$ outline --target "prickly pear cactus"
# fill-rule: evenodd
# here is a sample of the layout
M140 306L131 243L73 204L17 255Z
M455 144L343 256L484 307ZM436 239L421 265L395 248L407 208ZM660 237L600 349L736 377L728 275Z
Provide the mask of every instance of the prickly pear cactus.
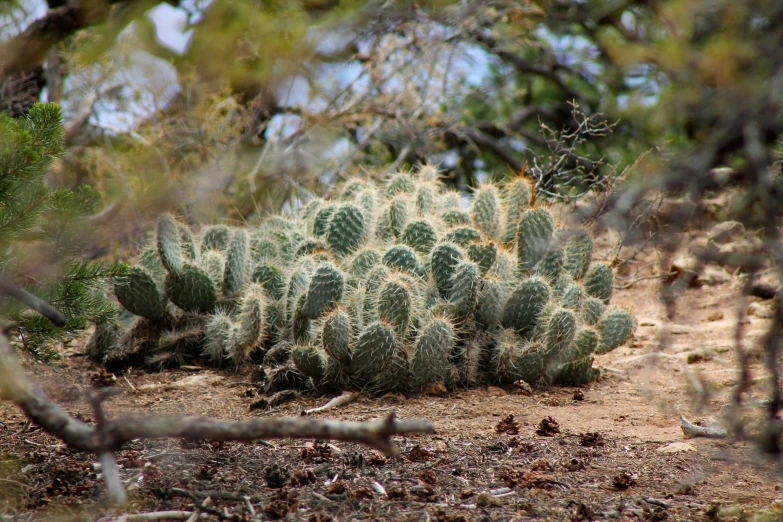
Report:
M273 367L268 384L273 388L296 386L320 390L357 389L415 391L439 381L450 387L520 380L548 385L580 385L595 379L594 357L626 343L637 326L631 313L609 305L613 283L611 266L593 260L593 238L587 228L559 227L549 208L534 201L533 186L522 177L500 185L485 183L475 191L469 203L462 194L442 189L435 169L426 165L414 173L398 173L381 185L365 179L349 179L331 200L314 198L292 217L273 216L257 227L209 226L196 233L168 214L161 216L151 245L142 251L136 267L115 284L115 293L130 320L98 329L89 354L116 367L124 360L136 365L142 360L240 365L252 360Z

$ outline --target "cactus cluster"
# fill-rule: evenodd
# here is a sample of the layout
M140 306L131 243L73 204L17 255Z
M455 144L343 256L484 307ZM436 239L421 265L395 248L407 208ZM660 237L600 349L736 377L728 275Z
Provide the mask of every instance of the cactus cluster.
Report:
M196 357L218 364L240 364L252 359L274 367L270 382L277 388L306 385L322 389L358 389L415 391L430 383L445 382L449 387L521 380L550 385L580 385L596 378L592 355L607 352L624 343L634 333L635 320L627 311L608 306L612 291L612 269L604 263L593 263L593 238L585 228L558 227L548 207L531 204L531 189L525 178L478 187L469 205L459 194L442 189L434 169L426 165L414 173L398 173L381 185L361 178L347 181L333 200L312 199L293 217L272 216L262 226L242 228L208 227L195 234L168 214L159 219L155 241L140 254L137 265L115 285L116 297L128 313L125 326L101 326L91 344L91 353L107 364L143 360L179 362Z

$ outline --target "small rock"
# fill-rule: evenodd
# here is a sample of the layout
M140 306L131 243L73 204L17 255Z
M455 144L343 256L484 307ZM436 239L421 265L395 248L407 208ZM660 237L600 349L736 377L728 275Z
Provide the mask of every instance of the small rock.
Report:
M770 307L760 303L754 302L747 307L746 312L748 316L755 316L759 318L774 318L774 311Z
M448 394L448 390L443 382L436 382L432 383L429 383L422 388L422 394L427 395L442 397Z
M488 385L487 390L488 395L493 396L504 396L509 395L507 391L501 388L493 386L489 386Z
M503 504L500 499L493 497L490 493L486 492L481 492L476 499L476 507L487 508L497 507Z
M674 279L685 281L688 286L695 284L696 280L699 275L697 271L699 264L697 258L691 254L686 253L678 256L671 262L670 271L674 273Z
M693 444L686 442L673 442L657 449L656 451L660 453L673 454L684 452L696 452L697 448Z
M708 286L714 286L724 284L730 282L732 277L724 268L708 265L703 268L703 272L697 276L697 284Z
M712 242L722 244L727 243L733 239L744 238L746 231L744 226L742 223L735 221L727 221L717 224L709 231L707 238Z
M712 313L707 317L708 322L709 321L716 321L724 319L724 315L723 311L716 311Z

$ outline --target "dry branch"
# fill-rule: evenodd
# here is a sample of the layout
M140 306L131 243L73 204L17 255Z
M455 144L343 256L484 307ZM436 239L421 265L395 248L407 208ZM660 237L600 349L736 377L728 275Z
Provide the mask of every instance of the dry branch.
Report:
M98 422L97 427L73 418L26 376L17 355L5 336L0 335L0 397L12 401L23 410L27 417L49 433L59 438L72 448L101 455L101 462L111 463L106 455L117 450L132 439L181 438L189 440L230 441L250 441L260 439L281 439L286 438L335 440L365 444L394 457L400 452L390 440L393 435L417 433L435 433L431 422L420 420L398 420L393 413L385 419L365 422L354 422L302 417L294 418L255 419L242 421L229 421L193 416L131 416L114 419L103 419L100 403L111 394L104 394L91 398ZM107 483L114 499L120 502L124 497L124 492L116 490L118 482ZM103 474L111 479L111 473Z
M681 428L686 437L693 438L699 437L708 438L726 438L728 435L727 431L721 428L709 428L696 425L692 423L683 415L681 415Z

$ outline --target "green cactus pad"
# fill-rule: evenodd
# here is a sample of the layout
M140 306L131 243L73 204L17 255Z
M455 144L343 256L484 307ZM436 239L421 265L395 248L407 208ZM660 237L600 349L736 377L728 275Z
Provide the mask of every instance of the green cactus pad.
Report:
M328 231L331 219L337 209L331 204L320 209L316 215L313 222L313 235L316 237L325 237Z
M336 305L342 297L345 286L344 275L334 264L326 262L319 265L312 277L301 312L303 316L309 319L317 319Z
M304 221L309 222L313 221L318 212L324 205L324 201L320 198L317 197L310 200L305 206L302 212L301 216Z
M203 355L216 364L220 364L228 357L229 353L235 345L239 328L228 313L218 312L208 318L205 325L205 337L203 351Z
M285 279L283 273L276 267L268 263L261 262L254 270L251 277L251 280L262 285L269 298L273 300L278 300L282 299L285 293Z
M528 209L531 203L531 188L530 183L527 179L519 177L514 179L503 187L503 198L506 210L506 226L502 240L504 244L510 244L516 239L518 222L523 212Z
M398 279L392 279L383 284L378 293L377 303L378 315L380 321L392 327L396 335L399 339L403 339L407 333L413 311L412 295L408 287L403 282Z
M583 328L578 330L574 338L572 349L575 354L574 359L582 358L595 353L600 341L597 331L591 328Z
M417 390L427 384L441 381L445 381L450 366L449 358L455 343L455 337L452 325L446 319L435 318L422 328L417 339L411 360L411 388Z
M322 341L325 352L341 364L347 367L350 363L352 354L351 349L352 329L350 317L346 312L339 310L335 310L324 322L322 329Z
M604 312L606 307L601 300L588 296L583 300L581 312L581 317L585 324L592 326L596 325L599 321Z
M497 239L500 233L501 217L501 203L497 188L493 185L485 185L477 190L473 198L471 213L472 220L476 228L485 236L492 239Z
M182 271L183 265L183 254L180 240L179 225L171 214L162 214L158 220L157 225L157 246L161 261L166 270L173 273L178 273Z
M441 214L441 217L446 225L452 227L460 226L469 225L471 221L470 216L468 213L458 210L448 210Z
M410 377L410 362L406 350L399 344L395 343L386 357L380 370L370 382L370 387L377 393L384 393L405 390L409 387Z
M294 258L297 258L322 252L326 252L328 250L328 246L324 241L310 238L311 239L306 239L297 246L294 256Z
M517 248L518 268L522 274L529 274L538 262L544 257L552 240L554 225L554 221L550 212L544 208L526 210L520 218L517 231Z
M175 305L186 312L201 313L210 313L215 307L217 300L215 288L210 276L204 270L192 265L184 265L180 273L169 273L165 282L166 295Z
M198 253L193 235L187 226L180 224L178 227L181 246L185 261L194 262L198 261Z
M460 321L472 316L476 306L480 284L480 271L477 265L470 261L461 261L455 268L453 276L452 276L450 301L454 306L456 316Z
M454 243L464 247L482 240L481 234L475 229L468 227L459 227L446 234L443 241Z
M415 252L410 248L404 245L397 245L387 250L383 257L383 263L389 267L421 277L424 277L424 270Z
M231 232L229 228L225 226L213 226L204 230L201 248L202 252L208 249L220 250L223 251L227 250L231 239Z
M507 294L502 283L494 279L487 279L482 285L478 293L477 303L474 315L477 322L480 327L485 330L491 330L500 325L503 318L504 305L506 302Z
M532 277L523 281L510 296L504 308L502 323L505 328L514 329L522 338L527 338L531 335L541 313L551 296L551 292L547 284L540 277Z
M617 308L609 308L603 315L601 319L596 326L600 339L596 354L603 354L613 350L627 341L634 333L636 326L635 320L632 315L625 311Z
M259 349L263 336L264 321L266 302L264 296L264 291L260 285L253 284L248 287L241 300L238 319L239 330L235 347L230 351L229 356L237 365L246 362L255 350Z
M498 255L498 251L497 246L493 243L474 243L467 247L466 251L469 258L478 265L481 275L485 275L494 265Z
M296 346L292 349L291 356L292 361L298 370L307 376L319 381L325 376L326 366L326 358L324 353L316 347L308 346Z
M593 240L591 234L586 228L570 229L560 233L566 237L564 253L564 269L569 272L572 277L578 281L586 274L592 260L593 246Z
M152 276L141 267L131 267L126 274L120 277L115 283L115 295L124 308L133 314L151 319L156 319L162 317L165 311L165 300Z
M279 302L269 302L264 310L263 329L263 339L271 344L275 344L281 341L285 325L285 316L283 308Z
M544 343L545 351L548 357L556 357L560 354L566 351L573 341L576 333L577 322L575 314L570 310L562 308L552 313L547 324L547 328Z
M435 230L431 224L426 221L420 220L409 223L405 228L401 237L401 241L419 253L425 255L429 254L432 249L437 242L437 235Z
M418 216L425 216L432 213L435 209L435 201L436 187L431 183L422 183L417 187L415 199L416 212Z
M296 306L300 298L306 292L310 282L309 272L302 267L292 272L288 280L285 299L286 311L286 323L290 324L293 320L296 310Z
M221 288L225 274L225 265L226 263L224 254L220 251L210 249L202 252L199 265L210 277L216 290Z
M395 340L393 330L388 326L378 323L373 323L364 328L356 344L350 366L350 373L359 385L369 383L381 370L386 360L394 350Z
M584 278L583 284L587 294L604 302L608 303L611 297L613 290L613 276L611 268L606 263L596 263L589 271Z
M552 285L556 284L564 269L564 263L565 255L562 248L555 243L551 243L546 253L534 267L534 272L546 280Z
M386 190L387 196L392 196L403 193L413 193L415 189L415 184L408 173L398 173L392 177L387 185L387 189Z
M408 209L406 200L402 198L397 198L390 203L388 211L388 227L391 234L396 238L400 238L404 229L408 222Z
M326 238L331 250L336 256L341 257L349 255L357 250L365 239L367 235L367 227L364 215L360 209L353 205L347 204L340 207L334 214L330 222Z
M161 261L157 248L148 248L142 251L138 259L138 263L139 267L144 269L158 284L162 284L167 272Z
M581 285L577 283L571 283L563 292L559 300L561 306L578 312L581 308L581 304L585 297L585 292Z
M597 377L597 371L592 367L593 363L593 356L591 355L566 363L559 367L558 372L550 384L562 386L580 386L595 380Z
M453 277L456 267L463 258L462 252L456 245L448 243L443 243L436 246L431 253L429 263L430 272L435 282L440 295L443 299L448 299L451 294L451 286L453 281Z
M230 243L226 256L226 261L222 288L224 296L231 297L236 296L240 291L245 280L245 270L249 243L246 230L240 229L236 231Z
M279 248L275 242L267 238L257 235L252 235L250 242L250 256L254 264L271 261L275 259L279 256Z
M352 180L348 180L345 184L340 195L342 200L349 200L356 195L365 188L365 184L364 180L358 179L354 179Z
M358 278L363 278L382 261L382 257L379 252L373 249L363 249L355 256L351 264L351 273Z

